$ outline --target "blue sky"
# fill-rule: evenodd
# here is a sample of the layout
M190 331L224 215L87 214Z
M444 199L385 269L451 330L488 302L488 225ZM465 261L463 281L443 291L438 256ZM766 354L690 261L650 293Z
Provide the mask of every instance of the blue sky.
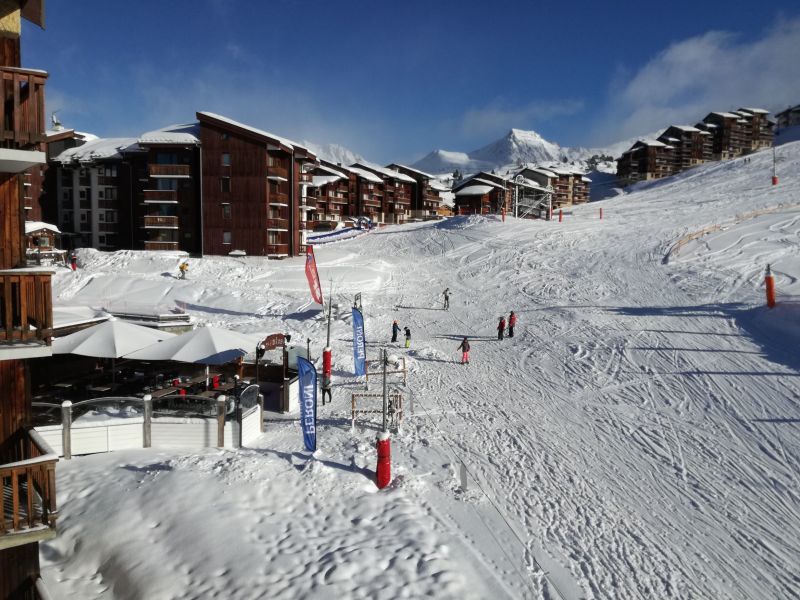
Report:
M196 110L210 110L297 140L341 144L374 160L412 162L435 148L469 151L489 143L512 127L534 130L563 145L600 145L647 133L674 122L696 122L709 111L757 105L776 110L800 102L800 9L796 1L674 0L667 2L617 1L529 2L268 0L142 0L138 2L49 1L45 32L26 23L22 51L23 66L48 70L48 111L57 110L63 125L107 137L133 135L165 125L193 120Z

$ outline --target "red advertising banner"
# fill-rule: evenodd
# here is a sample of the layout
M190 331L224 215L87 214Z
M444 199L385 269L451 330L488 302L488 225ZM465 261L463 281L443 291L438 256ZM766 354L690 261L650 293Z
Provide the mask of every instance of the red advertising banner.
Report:
M284 347L285 343L284 334L275 334L267 336L264 341L265 350L272 350L279 347Z
M312 298L318 304L323 305L323 300L321 286L317 270L313 249L312 245L307 245L307 257L305 270L307 279L309 284Z

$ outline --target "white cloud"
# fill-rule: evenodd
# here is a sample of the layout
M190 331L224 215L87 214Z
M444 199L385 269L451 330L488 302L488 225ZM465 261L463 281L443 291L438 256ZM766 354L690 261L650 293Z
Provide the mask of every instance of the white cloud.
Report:
M547 119L575 114L583 108L583 102L576 100L564 100L556 102L544 101L533 101L523 106L511 107L498 97L486 106L481 108L470 108L461 116L460 127L462 135L468 138L482 138L501 134L513 127L520 128L530 127Z
M744 41L737 35L729 32L713 31L675 43L660 53L630 77L612 86L607 108L595 130L594 140L607 142L637 135L673 124L696 123L712 110L729 110L744 106L755 106L777 111L800 101L800 18L779 23L755 41Z

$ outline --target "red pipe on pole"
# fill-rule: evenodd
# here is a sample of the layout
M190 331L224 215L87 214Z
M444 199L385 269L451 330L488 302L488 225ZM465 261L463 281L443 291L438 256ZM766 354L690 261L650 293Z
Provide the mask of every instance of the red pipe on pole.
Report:
M603 209L601 206L599 209L599 217L601 221L603 218Z
M559 209L559 222L560 224L563 220L563 209Z
M768 263L766 270L765 278L765 282L767 305L769 308L773 308L776 304L775 291L774 277L771 273L770 265Z
M380 432L377 437L377 457L376 482L378 489L382 489L389 485L391 481L391 441L389 432Z

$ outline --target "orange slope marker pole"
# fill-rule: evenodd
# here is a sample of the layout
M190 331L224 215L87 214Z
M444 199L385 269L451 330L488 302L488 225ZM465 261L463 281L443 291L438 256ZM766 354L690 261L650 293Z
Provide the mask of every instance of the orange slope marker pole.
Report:
M765 278L765 282L767 305L769 308L773 308L776 304L775 293L775 287L774 278L771 272L770 264L768 264L766 269Z

